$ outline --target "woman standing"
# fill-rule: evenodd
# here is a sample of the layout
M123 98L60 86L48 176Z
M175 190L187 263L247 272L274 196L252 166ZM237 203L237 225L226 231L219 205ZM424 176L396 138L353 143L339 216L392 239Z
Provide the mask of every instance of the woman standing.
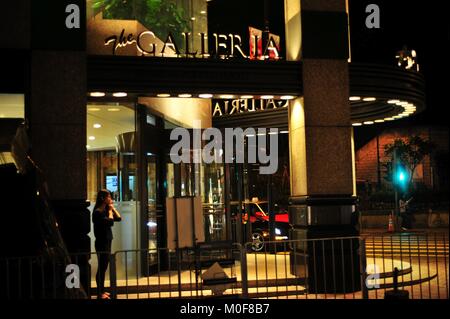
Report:
M110 294L104 291L104 286L105 274L108 267L111 251L111 245L113 237L111 228L115 221L121 221L121 217L118 211L114 208L111 193L107 190L100 190L97 195L96 203L93 211L92 218L94 227L95 243L95 247L98 258L98 268L96 278L98 298L101 299L110 299Z

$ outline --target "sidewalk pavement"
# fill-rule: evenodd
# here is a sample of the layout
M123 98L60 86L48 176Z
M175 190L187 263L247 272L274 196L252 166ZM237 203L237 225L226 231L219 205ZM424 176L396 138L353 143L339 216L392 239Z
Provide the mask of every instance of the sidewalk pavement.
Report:
M436 234L434 233L441 235L445 234L449 235L449 228L445 227L443 228L427 228L409 229L405 231L399 231L392 233L388 232L387 228L365 228L360 231L361 236L362 235L385 234Z

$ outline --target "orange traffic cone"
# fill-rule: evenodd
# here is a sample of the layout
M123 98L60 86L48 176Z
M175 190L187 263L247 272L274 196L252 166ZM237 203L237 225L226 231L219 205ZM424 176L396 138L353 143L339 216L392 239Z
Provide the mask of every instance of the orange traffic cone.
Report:
M392 212L389 216L388 228L388 232L394 232L393 214Z

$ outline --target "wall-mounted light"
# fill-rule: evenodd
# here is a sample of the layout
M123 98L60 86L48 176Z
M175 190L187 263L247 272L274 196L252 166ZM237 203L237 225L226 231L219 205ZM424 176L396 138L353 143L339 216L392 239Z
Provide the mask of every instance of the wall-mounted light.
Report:
M352 126L357 127L358 126L362 126L362 123L353 123Z
M280 99L283 100L291 100L295 98L296 97L289 95L285 95L287 96L281 96Z
M98 123L94 123L96 124L93 124L93 127L97 129L102 127L102 125Z
M255 97L252 95L243 95L239 97L242 99L252 99Z
M220 98L225 99L231 99L235 96L227 94L226 94L222 95L220 95Z
M208 93L203 93L205 94L199 94L199 97L202 98L209 99L213 97L213 95Z
M89 136L88 139L92 141L96 139L95 136Z
M162 94L157 94L157 97L164 98L170 97L172 95L165 93L160 93Z
M88 110L93 112L100 111L100 108L90 107L92 108L88 108Z
M349 100L352 101L357 101L361 100L361 97L357 96L356 96L349 97Z
M368 98L364 98L363 101L368 102L376 101L376 98L374 97L366 97Z
M183 93L185 94L179 94L178 97L183 98L188 98L192 97L192 95L187 93Z

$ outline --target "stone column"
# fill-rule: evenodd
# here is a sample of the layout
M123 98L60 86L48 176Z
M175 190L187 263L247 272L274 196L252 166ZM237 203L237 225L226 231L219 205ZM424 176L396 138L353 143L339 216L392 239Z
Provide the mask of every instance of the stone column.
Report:
M91 252L89 236L90 226L90 215L87 209L86 194L86 62L85 41L86 34L85 19L85 0L16 0L10 2L5 6L0 24L0 34L3 40L0 45L1 51L11 55L4 63L11 63L17 74L8 81L21 84L17 90L25 94L25 117L28 122L31 145L30 156L41 170L48 186L51 206L55 212L60 232L70 253ZM72 7L78 5L80 22L77 27L67 28L68 6ZM80 258L79 262L82 279L87 280L85 274L88 264ZM16 65L18 55L23 59L21 65Z
M348 26L345 0L302 0L300 6L301 38L301 58L303 70L303 97L291 102L289 112L291 183L290 217L294 227L292 239L311 239L350 236L358 235L351 218L355 202L353 185L352 128L350 120L348 65ZM352 242L346 241L343 248L337 243L326 242L323 247L321 241L314 245L309 245L305 263L305 254L296 254L297 265L292 270L298 275L305 275L301 262L309 268L309 290L313 292L331 292L336 290L354 291L359 289L359 260L356 253L358 241ZM329 275L334 271L339 274L335 279ZM340 265L341 269L333 268L333 263ZM342 279L343 272L347 275L347 279ZM353 275L354 285L349 284ZM354 268L353 272L348 270Z
M86 50L85 1L77 0L64 0L60 1L44 0L42 1L31 1L31 36L29 89L27 95L27 116L31 140L31 156L43 172L48 184L50 200L56 216L59 229L69 252L73 254L91 251L89 234L90 228L90 213L87 208L86 145L86 105L87 101L86 70ZM67 7L74 4L80 8L80 20L79 27L67 28ZM88 262L80 256L77 261L80 267L83 284L87 285Z
M31 156L44 173L48 184L50 197L56 214L60 230L69 252L90 251L90 241L87 235L90 230L90 216L87 210L86 169L86 58L83 52L31 50L31 70L29 105L29 120L31 143L32 147Z

